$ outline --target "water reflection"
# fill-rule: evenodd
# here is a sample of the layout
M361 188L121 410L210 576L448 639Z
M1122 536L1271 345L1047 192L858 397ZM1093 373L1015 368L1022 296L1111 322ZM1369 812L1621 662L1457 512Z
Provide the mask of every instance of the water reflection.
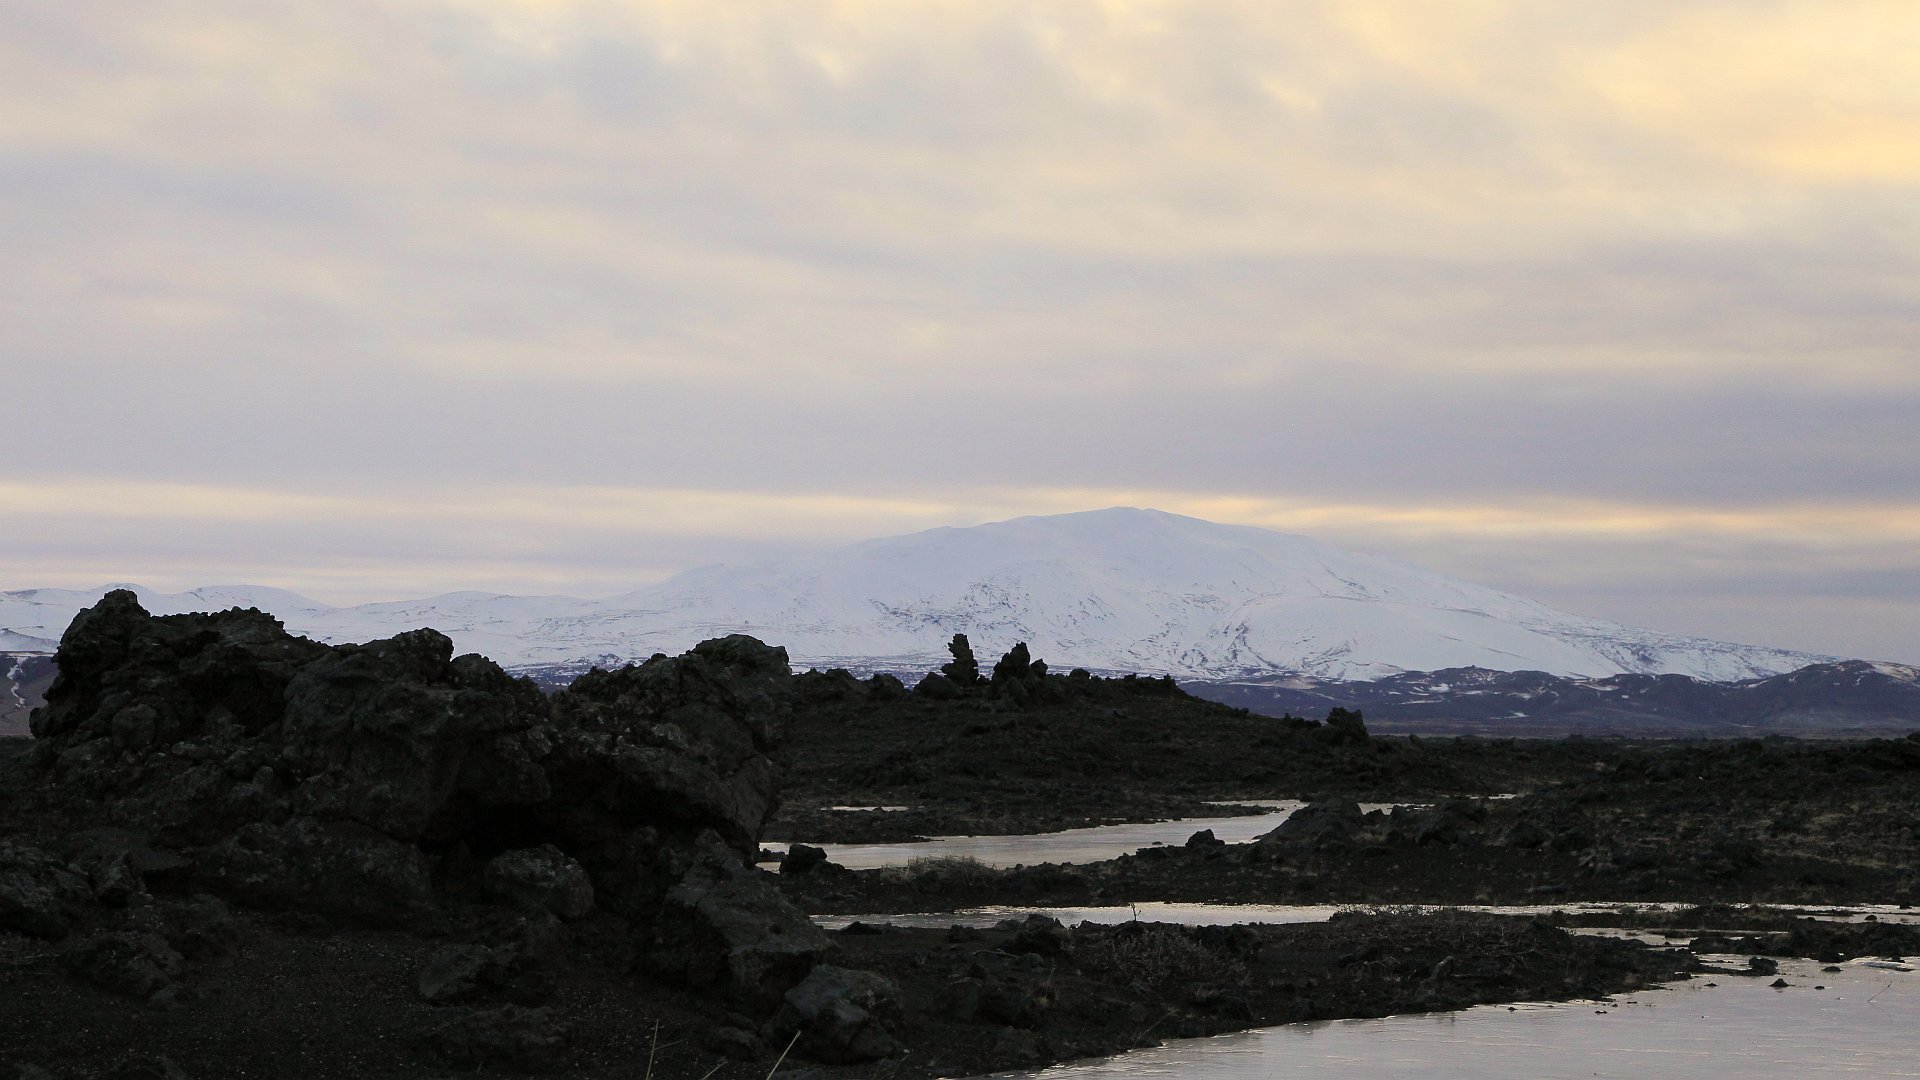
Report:
M941 928L956 925L986 928L1010 918L1019 919L1034 914L1052 917L1071 927L1083 922L1111 926L1134 920L1191 925L1230 925L1242 923L1301 923L1326 921L1342 908L1332 905L1239 905L1148 902L1130 905L1078 907L979 907L954 912L845 916L816 916L813 921L824 929L839 929L854 921L885 922L904 927Z
M998 867L1047 862L1088 862L1109 859L1149 846L1182 844L1197 831L1210 828L1218 839L1230 843L1243 843L1274 828L1304 802L1275 803L1270 813L1224 818L1197 818L1093 827L1038 834L933 838L925 842L857 845L824 845L829 860L855 870L906 865L911 859L924 856L967 856ZM776 850L784 849L786 843L769 841L764 846Z
M954 925L988 928L1006 919L1040 915L1056 919L1069 927L1085 921L1108 926L1135 920L1193 925L1231 925L1247 923L1287 924L1325 921L1343 910L1371 910L1364 905L1292 905L1144 902L1135 904L1076 907L1068 906L993 906L963 909L952 912L815 916L813 922L825 929L838 929L853 921L886 922L905 927L942 928ZM1691 905L1648 902L1570 902L1552 905L1423 905L1422 911L1459 910L1502 915L1677 913ZM1891 905L1865 905L1848 907L1768 908L1768 912L1790 911L1799 916L1839 922L1881 921L1907 923L1920 922L1920 912ZM1651 942L1664 942L1667 938L1644 931L1634 933Z
M1678 1080L1766 1080L1805 1076L1920 1077L1911 1034L1920 1028L1920 976L1852 964L1837 972L1822 972L1816 962L1786 960L1779 966L1790 987L1774 990L1766 979L1700 978L1603 1002L1484 1006L1458 1012L1288 1025L1205 1039L1172 1041L1163 1047L1018 1075L1053 1080L1125 1080L1169 1076L1232 1080L1276 1077L1353 1080L1475 1077L1490 1080L1653 1076Z

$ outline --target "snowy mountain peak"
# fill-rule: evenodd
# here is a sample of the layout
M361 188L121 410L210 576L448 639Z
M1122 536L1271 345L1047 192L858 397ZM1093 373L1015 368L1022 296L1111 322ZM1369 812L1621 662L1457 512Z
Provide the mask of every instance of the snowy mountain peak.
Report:
M1722 682L1787 671L1828 657L1674 636L1576 616L1409 564L1343 550L1300 536L1135 508L1118 507L887 537L788 561L697 568L648 588L599 601L463 592L421 600L332 609L280 590L233 587L162 597L138 590L153 611L183 610L182 604L258 606L274 612L294 631L328 641L357 641L429 625L448 633L462 649L485 653L508 665L559 664L680 651L705 638L738 631L785 646L796 663L921 671L945 661L944 645L954 632L967 633L983 653L1023 641L1051 665L1221 680L1297 673L1323 678L1366 679L1407 671L1476 667L1581 676L1671 672ZM40 590L0 595L0 631L56 639L73 613L98 596Z

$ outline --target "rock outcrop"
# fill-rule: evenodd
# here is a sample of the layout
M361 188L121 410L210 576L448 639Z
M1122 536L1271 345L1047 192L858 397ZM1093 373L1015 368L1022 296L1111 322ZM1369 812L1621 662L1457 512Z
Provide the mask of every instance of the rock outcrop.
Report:
M751 868L761 829L778 802L773 750L792 680L784 651L741 635L704 642L686 654L610 672L595 670L551 698L477 654L454 657L447 637L425 629L362 645L330 647L287 634L273 617L255 610L153 617L121 590L76 617L58 652L59 675L32 721L40 796L48 813L121 840L63 862L39 851L9 848L0 859L0 921L31 934L61 937L73 901L115 902L146 888L141 868L165 867L176 884L247 902L373 925L429 923L455 902L489 901L551 923L609 910L636 927L659 972L771 1006L811 971L827 942ZM453 1058L496 1056L492 1048Z

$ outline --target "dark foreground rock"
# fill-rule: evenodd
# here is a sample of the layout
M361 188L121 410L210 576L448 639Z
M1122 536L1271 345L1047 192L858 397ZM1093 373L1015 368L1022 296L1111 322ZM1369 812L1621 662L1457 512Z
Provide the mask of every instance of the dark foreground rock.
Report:
M445 898L476 887L579 917L598 895L619 910L648 911L695 861L704 836L748 860L777 801L772 749L789 679L784 653L741 637L706 642L685 656L587 676L552 700L477 655L454 658L447 638L427 629L359 646L329 647L286 634L272 617L253 611L151 618L127 592L115 592L78 617L60 646L58 677L33 721L41 800L51 809L120 827L189 861L193 880L225 894L362 921L406 922L430 915Z
M454 657L447 637L428 629L362 645L330 647L286 634L278 622L257 610L153 618L124 590L77 616L57 654L59 674L32 720L33 744L0 764L0 933L53 943L44 949L75 982L148 1008L175 1008L206 987L204 963L230 961L236 948L205 915L224 900L276 914L278 928L322 936L384 928L440 942L407 976L419 1005L440 1010L406 1043L428 1059L463 1068L559 1069L568 1063L569 1023L549 1010L554 972L593 949L618 957L622 977L708 998L764 1024L828 951L829 942L749 864L778 796L773 750L789 706L790 673L784 652L741 636L705 642L685 655L588 675L552 698L477 655Z
M551 698L428 630L338 649L291 637L259 611L153 618L119 592L75 620L29 744L0 745L0 1076L405 1077L508 1071L583 1077L766 1077L776 1060L831 1076L967 1076L1258 1024L1616 993L1691 970L1707 945L1737 944L1756 974L1774 949L1907 948L1906 939L1784 926L1762 942L1698 940L1693 951L1569 935L1540 920L1453 914L1351 914L1320 925L1246 928L1077 927L1033 917L985 930L903 930L871 922L828 935L803 910L935 909L988 900L1293 899L1401 900L1397 889L1428 893L1609 890L1633 884L1731 894L1790 877L1811 890L1894 894L1911 876L1907 789L1920 752L1901 742L1846 752L1846 791L1891 808L1862 807L1836 841L1826 757L1765 749L1640 758L1574 745L1543 754L1560 785L1498 803L1455 802L1362 815L1351 796L1401 782L1421 792L1488 785L1487 761L1532 762L1533 749L1435 751L1374 740L1354 713L1292 724L1197 707L1257 739L1251 750L1163 724L1196 708L1168 681L1058 676L1017 648L985 675L957 641L952 670L917 694L895 680L790 675L782 652L737 636L615 672L593 671ZM797 696L812 728L811 784L845 766L859 797L822 791L821 806L966 789L1078 803L1170 760L1174 803L1217 793L1225 760L1239 789L1315 774L1336 797L1255 845L1195 841L1096 866L998 870L941 859L910 872L853 873L802 847L779 875L750 865L779 796L778 740ZM1702 786L1733 755L1739 784ZM919 759L897 740L938 729ZM1625 807L1616 789L1654 797Z
M541 1001L517 1001L487 979L490 946L477 939L467 965L445 957L446 939L394 929L317 926L243 908L233 915L238 949L224 958L185 958L168 977L174 990L161 1000L135 998L72 974L59 952L34 939L0 934L1 1076L30 1063L66 1080L103 1075L131 1047L169 1061L187 1077L439 1077L478 1071L611 1080L651 1075L660 1080L762 1080L785 1049L785 1066L835 1077L972 1075L1266 1023L1459 1007L1487 1001L1587 997L1641 988L1694 964L1689 952L1571 935L1527 919L1462 916L1357 915L1321 925L1217 929L1141 924L1042 931L1025 922L965 933L906 929L832 934L831 958L784 994L778 1010L763 1018L635 972L625 948L635 928L604 912L564 926L571 948ZM464 970L470 988L440 1005L422 997L422 972L435 967ZM180 900L158 896L148 910L165 923ZM116 928L141 922L138 908L112 913ZM455 935L485 940L489 929L476 920Z

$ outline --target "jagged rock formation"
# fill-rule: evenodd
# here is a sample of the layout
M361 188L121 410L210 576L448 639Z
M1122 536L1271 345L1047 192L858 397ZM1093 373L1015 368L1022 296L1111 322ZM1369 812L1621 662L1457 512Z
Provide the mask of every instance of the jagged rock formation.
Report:
M122 877L131 853L166 865L178 883L236 900L368 924L432 925L453 902L490 901L518 909L533 927L582 918L597 906L630 922L653 972L772 1010L827 950L827 940L750 869L762 827L778 803L772 751L791 683L785 652L741 635L704 642L685 655L589 676L552 699L478 655L454 657L447 637L424 629L357 646L331 647L289 635L273 617L255 610L153 617L123 590L78 615L59 647L59 675L32 721L40 812L122 837ZM143 889L139 874L115 887L107 867L93 880L48 854L13 847L0 860L0 925L55 938L65 931L61 902L99 898L104 888Z

